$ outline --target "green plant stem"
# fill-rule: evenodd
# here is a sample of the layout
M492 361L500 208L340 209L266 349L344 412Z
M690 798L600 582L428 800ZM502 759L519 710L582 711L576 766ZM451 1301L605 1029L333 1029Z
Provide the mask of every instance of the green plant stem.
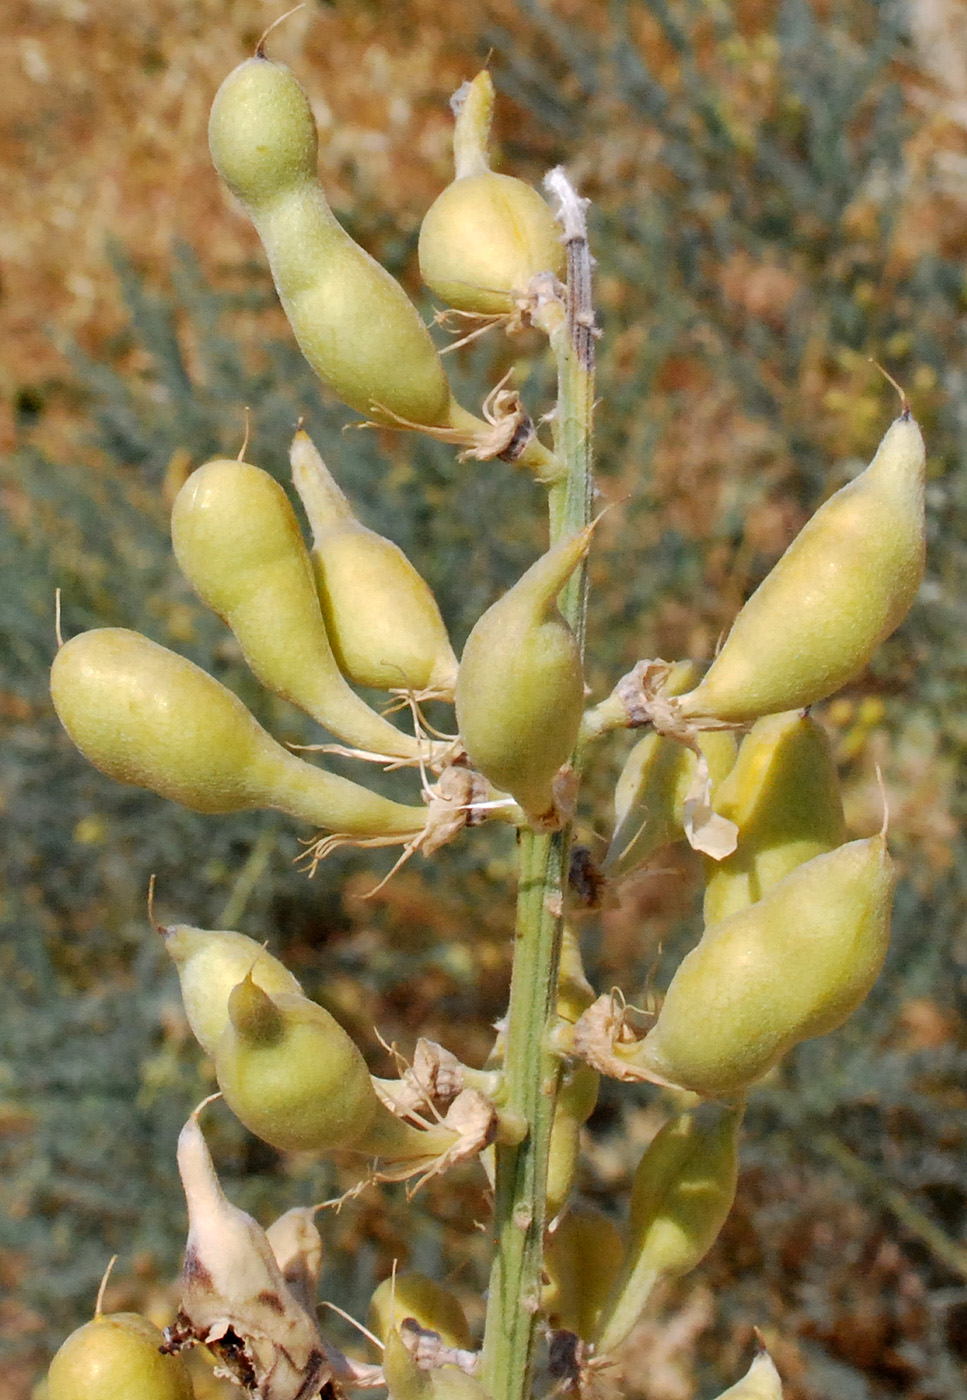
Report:
M494 1254L489 1286L483 1357L483 1380L494 1400L528 1400L531 1390L540 1301L548 1153L561 1066L548 1038L556 1016L557 989L571 833L569 826L550 834L524 830L519 837L519 884L510 1001L504 1036L505 1101L528 1125L527 1137L518 1146L496 1147ZM592 498L592 414L594 399L594 369L590 261L581 203L569 186L561 186L562 217L568 249L568 307L553 299L546 307L542 326L548 333L558 372L558 399L554 438L555 452L566 468L565 478L549 490L551 543L588 522ZM586 607L585 571L583 565L561 594L560 607L584 647Z

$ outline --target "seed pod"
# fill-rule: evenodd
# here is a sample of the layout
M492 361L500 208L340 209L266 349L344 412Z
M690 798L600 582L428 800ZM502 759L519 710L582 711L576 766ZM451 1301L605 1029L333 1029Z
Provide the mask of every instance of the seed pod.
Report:
M584 688L580 649L576 637L557 608L557 595L588 550L593 525L557 543L530 567L520 580L479 618L466 642L458 673L455 702L459 730L473 765L498 788L510 792L530 818L539 819L554 808L552 781L575 747L583 710Z
M579 1158L581 1130L596 1106L600 1081L600 1075L588 1066L576 1061L565 1071L555 1106L548 1156L546 1195L546 1217L552 1221L568 1200L574 1182Z
M684 838L685 803L695 778L697 758L695 753L677 741L653 732L640 739L630 752L616 786L614 798L616 825L603 868L613 880L631 873L645 863L657 850ZM710 731L701 735L698 742L708 764L713 797L735 760L736 742L731 733Z
M457 111L455 135L456 178L437 198L424 218L419 237L419 260L424 283L450 306L467 312L487 314L511 312L536 275L547 272L563 278L566 259L559 225L541 195L522 180L493 172L489 167L487 144L495 97L490 73L483 71L453 98Z
M233 693L188 660L127 629L106 628L79 634L59 648L51 670L51 694L57 714L76 747L100 770L116 780L149 789L198 812L213 813L272 808L331 831L359 838L411 840L427 822L424 809L407 807L297 759L273 740Z
M386 690L398 688L452 699L458 665L435 599L429 587L398 546L361 524L306 433L299 431L290 449L293 482L303 503L314 536L311 558L328 638L340 669L353 683Z
M160 1349L165 1341L163 1333L147 1319L135 1313L99 1314L72 1333L61 1346L52 1360L47 1379L46 1400L118 1400L122 1397L137 1396L139 1400L192 1400L194 1392L187 1368L180 1357L163 1355Z
M572 1332L587 1342L595 1336L602 1308L611 1293L621 1267L624 1248L620 1231L614 1223L600 1211L588 1208L571 1208L547 1235L544 1253L544 1273L547 1281L542 1294L542 1309L552 1329Z
M389 424L400 418L421 426L446 426L463 411L454 403L440 357L421 318L398 283L342 229L332 213L317 180L317 130L306 94L288 68L259 55L240 64L223 82L215 97L209 123L209 146L218 173L245 208L261 238L282 305L302 351L314 371L345 404L376 421Z
M334 656L320 607L312 566L295 515L282 487L266 471L235 460L215 460L197 469L188 479L174 503L171 526L174 551L181 570L203 601L233 629L252 673L270 690L292 702L345 743L390 757L416 759L425 751L415 737L403 734L375 712L347 685Z
M432 1364L425 1368L421 1366L404 1341L400 1331L393 1330L387 1335L382 1360L382 1369L390 1400L489 1400L488 1394L477 1378L454 1364Z
M716 1240L734 1201L738 1173L737 1138L743 1110L706 1105L666 1122L647 1149L636 1170L631 1199L628 1239L621 1275L602 1314L596 1348L601 1355L611 1351L630 1333L658 1279L681 1277L697 1266Z
M899 626L915 598L924 569L924 444L917 424L907 409L890 426L868 468L818 509L740 612L722 648L702 682L679 701L682 714L690 720L738 723L810 705L834 693L863 670L878 645Z
M173 925L163 929L165 948L177 968L185 1013L193 1034L205 1052L212 1056L229 1022L228 1001L233 988L249 974L257 985L270 994L285 993L301 995L301 985L285 966L253 939L235 931L225 930L210 931L183 925Z
M760 719L743 741L734 767L718 788L714 804L717 811L739 827L738 849L728 858L708 864L704 908L705 926L710 927L737 911L754 903L792 870L817 855L829 852L846 841L846 829L836 768L826 731L806 713L796 711Z
M716 1400L782 1400L783 1394L780 1376L768 1353L763 1350L754 1359L747 1373L736 1383L718 1396Z
M406 1319L411 1318L423 1329L437 1333L448 1347L468 1349L473 1346L472 1335L462 1307L456 1297L431 1278L416 1271L404 1271L383 1280L372 1295L369 1310L369 1328L385 1342L393 1331L398 1330Z
M802 1040L827 1033L841 1025L863 1001L880 971L888 945L894 870L882 836L851 842L800 865L754 904L706 930L698 946L687 955L673 977L654 1028L629 1054L635 1064L657 1079L709 1097L736 1097L774 1066L790 1048ZM614 1047L617 1056L626 1058L620 1046Z
M396 1118L378 1098L364 1060L356 1045L328 1012L304 996L288 994L268 995L248 976L233 989L228 1006L230 1020L215 1053L216 1077L226 1101L241 1122L258 1137L283 1151L349 1151L396 1160L430 1157L445 1151L455 1140L455 1134L443 1128L421 1131Z
M195 1111L185 1124L178 1138L177 1161L188 1207L189 1229L182 1275L182 1295L177 1317L167 1333L172 1347L205 1343L243 1389L263 1400L300 1400L319 1393L333 1374L314 1316L289 1288L264 1231L251 1216L232 1204L222 1191Z

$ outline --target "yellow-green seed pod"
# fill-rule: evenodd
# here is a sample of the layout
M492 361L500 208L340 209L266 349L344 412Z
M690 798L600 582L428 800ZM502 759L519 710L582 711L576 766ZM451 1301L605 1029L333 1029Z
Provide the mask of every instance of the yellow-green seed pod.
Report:
M651 732L638 741L629 754L615 789L614 798L616 825L603 867L606 874L614 880L633 872L661 848L684 838L685 802L695 778L697 757L694 752L673 739ZM700 735L699 744L708 764L713 798L735 760L737 746L734 736L726 731L710 731Z
M863 670L878 645L901 624L919 588L924 566L924 444L916 422L907 409L890 426L868 468L828 500L809 521L740 612L722 648L702 682L679 701L682 714L689 720L740 723L809 705L834 693Z
M409 1318L414 1319L422 1329L436 1332L448 1347L470 1349L473 1344L472 1335L462 1307L456 1297L431 1278L416 1271L405 1271L383 1280L372 1295L369 1310L369 1327L383 1342Z
M576 1060L564 1073L555 1106L548 1157L546 1196L546 1216L552 1221L568 1200L575 1179L580 1152L580 1132L596 1106L601 1075L588 1066Z
M542 1295L542 1309L552 1329L570 1331L588 1342L595 1337L602 1308L611 1293L622 1265L624 1249L620 1229L599 1210L583 1207L569 1210L547 1236L544 1253L544 1273L546 1282Z
M424 218L419 237L419 260L424 283L450 306L469 312L487 314L512 312L517 297L526 293L534 276L546 271L563 278L566 258L559 225L541 195L522 180L493 172L489 166L487 147L495 94L489 72L483 71L455 95L456 123L454 139L456 178L437 198Z
M263 242L279 297L302 351L314 371L346 405L377 421L392 424L397 418L422 426L448 426L456 410L440 357L421 318L399 284L343 230L332 213L317 180L317 130L307 96L289 69L260 55L242 63L221 83L209 119L209 145L216 170L245 208Z
M455 701L459 731L474 766L498 788L511 793L529 817L539 819L553 809L552 781L574 750L584 705L584 685L580 650L576 637L557 608L557 596L589 548L592 525L559 542L529 568L522 578L478 619L466 643L458 672Z
M432 1156L453 1144L456 1135L445 1129L417 1130L395 1117L378 1098L363 1057L353 1041L326 1010L302 995L268 995L248 976L232 991L228 1006L230 1023L218 1044L215 1056L216 1075L225 1100L242 1123L258 1137L283 1151L348 1151L397 1159Z
M720 862L708 862L703 919L707 928L756 901L797 866L846 842L846 828L836 768L826 730L806 713L796 711L760 719L742 742L737 761L714 795L715 810L739 826L738 844L734 853Z
M704 1105L666 1122L649 1146L637 1167L632 1191L628 1235L623 1270L603 1311L597 1340L597 1352L607 1354L631 1332L658 1279L682 1277L698 1265L715 1242L734 1201L738 1171L737 1140L743 1109Z
M686 956L672 979L655 1026L627 1057L655 1078L709 1097L737 1096L771 1069L795 1043L837 1029L864 1000L880 971L888 947L894 870L883 835L845 844L796 868L757 902L705 931L697 947ZM614 1054L627 1058L619 1044Z
M214 460L194 471L174 502L171 524L173 548L183 574L206 604L233 629L252 673L268 688L298 706L345 743L393 758L418 758L422 749L415 737L404 734L370 708L348 685L333 654L319 602L312 566L295 514L282 487L268 473L238 460Z
M716 1400L783 1400L781 1379L777 1370L768 1353L763 1350L756 1356L747 1372L741 1379L718 1396Z
M78 634L59 649L51 670L51 693L57 714L75 745L96 768L118 781L144 787L200 813L220 813L259 809L275 809L319 827L358 838L410 840L424 830L426 810L395 803L353 782L300 761L271 738L236 696L190 661L127 629L108 628Z
M390 1400L490 1400L488 1393L477 1378L455 1365L447 1363L425 1369L420 1366L404 1342L399 1331L393 1329L386 1338L382 1359L382 1369Z
M283 963L250 937L231 930L206 930L189 926L173 925L163 929L165 948L177 968L185 1013L193 1034L205 1052L212 1056L229 1022L228 1003L231 991L249 974L256 984L271 995L282 993L302 995L302 986Z
M298 431L290 449L293 482L302 501L313 535L311 559L328 638L340 669L353 683L385 690L400 689L452 699L458 666L436 600L424 580L397 545L361 524L305 431Z
M163 1355L160 1350L165 1341L163 1333L147 1319L135 1313L100 1314L73 1332L64 1342L52 1360L47 1379L47 1400L125 1400L136 1396L140 1400L192 1400L194 1394L191 1379L181 1356Z

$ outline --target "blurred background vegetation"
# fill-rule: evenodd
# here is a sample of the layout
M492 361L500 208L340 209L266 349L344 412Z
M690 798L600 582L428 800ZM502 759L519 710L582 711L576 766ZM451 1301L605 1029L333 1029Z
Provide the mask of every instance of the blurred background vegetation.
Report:
M928 574L914 613L858 684L822 709L837 745L855 834L880 825L882 770L901 878L890 963L868 1005L836 1036L806 1045L752 1098L738 1204L713 1254L630 1339L627 1396L674 1400L715 1393L745 1370L758 1326L785 1376L787 1400L950 1400L967 1394L967 883L962 766L967 739L967 397L965 393L967 8L960 0L487 0L470 7L439 0L310 0L270 41L308 88L321 129L321 175L339 217L419 297L414 251L421 214L449 178L449 94L488 60L500 95L496 132L502 168L535 181L561 161L591 200L600 310L599 463L602 495L624 503L604 520L593 562L592 680L599 694L640 656L708 658L720 632L816 504L867 460L897 405L868 357L882 361L908 390L930 446ZM66 743L47 700L55 588L62 588L65 633L104 623L135 627L216 671L285 740L311 737L300 715L257 691L224 628L198 606L173 566L165 524L172 495L189 469L217 451L235 455L250 405L253 459L283 476L290 431L301 414L364 517L405 547L435 587L458 648L479 611L533 558L543 539L539 493L502 464L463 464L412 437L340 432L350 415L322 395L287 334L254 233L209 170L204 124L214 89L284 6L212 0L13 0L5 14L7 63L0 103L3 185L0 410L0 822L0 1398L26 1397L51 1348L89 1315L107 1257L121 1255L106 1303L169 1315L185 1220L172 1152L180 1122L212 1081L183 1021L173 973L145 911L147 879L155 871L159 920L241 928L279 952L387 1071L373 1028L408 1051L422 1032L479 1061L507 996L512 854L505 835L466 840L402 874L367 902L378 862L345 853L308 881L292 864L302 834L268 815L206 820L99 777ZM395 1259L447 1278L472 1309L486 1271L481 1175L471 1169L430 1185L412 1208L394 1187L326 1215L324 1293L356 1311ZM696 864L673 851L582 930L594 983L637 993L696 936ZM266 1221L290 1205L329 1197L351 1174L271 1152L212 1110L213 1150L231 1196ZM617 1216L634 1162L664 1109L649 1092L606 1090L591 1126L583 1193ZM450 359L460 398L472 406L511 365L533 411L547 410L549 379L536 342L489 340ZM593 848L607 828L611 767L595 776L584 836Z

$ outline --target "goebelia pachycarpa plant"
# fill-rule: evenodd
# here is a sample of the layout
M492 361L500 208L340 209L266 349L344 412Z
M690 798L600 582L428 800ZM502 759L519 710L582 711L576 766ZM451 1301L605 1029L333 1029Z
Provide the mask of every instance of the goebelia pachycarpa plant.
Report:
M592 424L595 334L584 205L560 169L546 177L552 207L527 184L489 169L493 84L485 71L455 95L455 177L426 214L418 246L424 283L472 328L533 326L546 335L558 377L551 446L544 445L517 393L498 384L477 416L456 402L432 338L402 289L336 222L317 180L317 130L303 88L262 46L222 83L210 119L215 168L258 229L285 312L307 360L335 396L379 426L424 432L460 448L464 459L512 463L547 491L550 547L475 624L458 664L430 589L397 546L362 525L304 430L291 443L292 479L313 533L308 547L285 490L245 460L214 460L192 472L173 505L172 538L178 565L199 595L231 628L255 677L325 727L342 753L414 772L412 802L396 802L282 748L227 689L188 661L127 629L90 630L61 644L52 669L53 704L76 746L103 772L209 814L272 807L320 830L310 861L345 843L429 854L467 829L494 819L517 827L519 894L509 1009L485 1068L465 1066L443 1047L421 1040L399 1079L374 1079L355 1043L276 958L241 932L166 927L190 1027L213 1062L222 1097L246 1127L278 1150L341 1154L360 1163L360 1180L421 1180L476 1157L493 1185L493 1253L483 1339L472 1337L457 1299L431 1279L401 1271L378 1287L371 1311L382 1347L377 1364L349 1360L323 1335L315 1315L321 1248L312 1208L295 1208L265 1230L224 1197L195 1110L177 1142L190 1222L178 1313L164 1335L138 1315L101 1313L64 1342L49 1371L49 1400L106 1400L123 1392L158 1400L191 1395L181 1350L203 1343L241 1390L265 1400L293 1400L382 1384L396 1400L525 1400L536 1381L585 1393L646 1308L655 1284L693 1270L717 1237L735 1196L738 1136L746 1094L797 1042L841 1026L875 982L888 944L893 875L884 835L849 841L829 742L807 709L856 677L908 611L923 573L923 441L905 401L867 469L822 505L741 611L710 668L644 660L589 709L584 688L585 561L593 536ZM614 833L594 883L620 882L665 844L684 838L705 855L704 933L674 974L657 1014L636 1023L617 992L596 996L584 973L568 903L572 827L581 774L615 730L644 729L616 785ZM666 1087L676 1107L637 1165L626 1229L570 1201L582 1126L594 1109L601 1075ZM728 1396L780 1397L777 1370L763 1351ZM414 734L374 712L353 687L380 687L409 702ZM421 701L451 702L458 732L449 737L423 727Z

